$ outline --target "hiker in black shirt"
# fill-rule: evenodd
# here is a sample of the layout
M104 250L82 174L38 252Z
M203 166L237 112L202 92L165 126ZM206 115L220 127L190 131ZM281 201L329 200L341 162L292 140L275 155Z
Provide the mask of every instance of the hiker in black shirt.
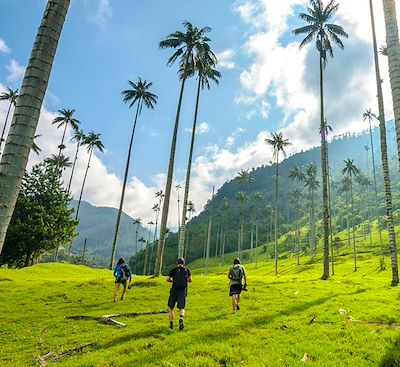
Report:
M178 258L176 263L176 267L171 270L168 275L166 279L167 282L171 282L172 284L168 301L169 313L169 318L170 328L173 329L174 309L176 303L179 310L179 329L183 330L184 326L185 304L187 292L187 283L192 282L192 278L189 269L184 267L184 258Z

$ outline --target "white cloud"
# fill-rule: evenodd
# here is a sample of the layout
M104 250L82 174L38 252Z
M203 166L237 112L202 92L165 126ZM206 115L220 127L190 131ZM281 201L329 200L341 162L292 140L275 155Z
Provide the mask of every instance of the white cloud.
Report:
M89 17L90 20L95 23L102 27L104 27L108 20L111 18L112 14L112 9L109 0L97 0L97 4L96 8L92 11Z
M253 117L255 108L264 119L268 119L272 104L282 111L283 117L278 126L288 138L292 140L297 147L307 148L319 143L319 85L318 58L313 43L299 51L300 37L289 35L289 23L298 15L293 13L295 6L302 5L302 11L306 11L305 5L309 3L304 0L284 0L277 2L266 0L239 1L233 6L244 22L253 25L252 31L246 36L243 50L252 60L250 64L240 75L240 81L243 88L234 99L236 103L251 105L252 109L247 112L247 117ZM372 59L370 20L368 5L362 9L362 17L357 2L341 2L336 19L350 35L349 39L344 41L346 47L343 51L337 48L334 51L335 57L329 60L324 73L325 91L325 109L326 115L336 134L340 134L346 131L358 132L366 128L362 121L361 115L365 108L372 107L376 109L376 91ZM378 42L381 45L384 31L382 10L380 6L376 11ZM385 90L385 105L388 119L392 117L390 94L390 82L383 83ZM388 81L387 60L383 59L381 63L383 80Z
M233 69L235 66L235 64L233 60L232 59L235 53L234 54L234 50L230 49L227 49L215 54L218 60L218 67L222 68L223 69Z
M201 134L208 133L210 130L210 126L206 122L202 122L198 127L198 133Z
M209 132L210 130L210 125L204 121L197 126L196 131L197 134L204 134ZM192 133L192 128L190 128L186 127L184 130L185 132Z
M21 83L25 72L26 67L19 64L16 60L12 59L8 65L6 65L6 68L8 72L7 78L6 76L7 81L14 83Z
M10 51L10 49L6 44L6 42L2 39L0 37L0 52L7 53L11 52Z

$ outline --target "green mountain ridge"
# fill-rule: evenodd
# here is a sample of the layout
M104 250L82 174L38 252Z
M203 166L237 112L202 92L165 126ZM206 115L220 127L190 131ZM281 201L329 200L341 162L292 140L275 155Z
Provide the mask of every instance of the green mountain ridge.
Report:
M76 229L78 235L73 242L73 252L76 254L81 254L83 250L85 238L87 239L87 253L91 260L90 262L102 267L107 267L109 264L117 214L118 210L115 208L99 206L95 206L82 200L79 213L79 223ZM133 224L134 219L123 212L121 218L115 257L117 258L121 257L128 258L134 255L136 250L136 225ZM152 238L152 233L142 226L139 226L137 238L139 240L142 236L147 242L148 238ZM71 204L72 207L76 208L78 202L74 200ZM142 249L143 245L138 241L138 250Z
M227 213L226 252L232 252L237 250L239 217L239 204L235 197L239 191L243 191L248 197L252 197L257 191L263 195L263 200L258 203L249 200L244 207L245 224L244 231L244 249L250 248L250 216L251 210L256 210L259 221L259 245L263 244L272 240L270 230L272 217L266 213L266 205L274 206L275 164L250 169L250 174L255 181L245 185L235 179L231 179L222 185L212 199L205 206L204 210L195 217L191 219L187 226L188 238L188 244L187 260L191 262L204 256L208 218L210 211L213 217L210 256L214 256L218 250L218 238L217 233L220 229L222 224L222 205L225 197L229 204L229 209ZM351 158L360 170L373 182L371 155L371 151L366 152L365 145L370 146L370 140L369 131L357 134L345 134L335 138L329 143L329 158L331 182L337 182L343 178L342 171L345 159ZM298 186L289 177L289 173L293 166L297 165L303 167L310 163L315 163L317 167L318 178L320 182L320 148L316 147L309 150L293 154L279 163L279 220L281 224L279 229L280 235L293 231L294 221L294 211L288 194ZM398 181L397 150L395 141L394 122L387 122L387 146L391 172L394 210L399 206L398 193ZM375 162L379 203L378 211L383 221L385 213L379 135L379 129L374 127L372 134L375 157ZM337 191L332 189L332 207L337 209L335 225L338 230L343 230L345 226L346 211L345 200L337 195ZM365 208L363 202L367 200L361 188L355 183L355 191L359 190L358 195L355 199L355 225L361 224L365 219ZM167 239L164 263L169 264L173 263L177 253L177 233L171 233ZM317 241L322 230L317 226L320 218L320 202L318 189L315 201L317 210L315 214L317 227L316 237ZM307 226L308 216L308 208L303 201L300 216L300 226ZM373 186L369 190L369 199L372 200ZM302 183L299 188L306 194Z

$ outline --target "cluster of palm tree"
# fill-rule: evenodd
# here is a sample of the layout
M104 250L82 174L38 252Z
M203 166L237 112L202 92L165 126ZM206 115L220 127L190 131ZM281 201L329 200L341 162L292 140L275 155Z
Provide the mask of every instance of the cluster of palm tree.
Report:
M28 159L29 153L33 146L40 110L46 90L58 42L71 0L58 0L48 4L41 22L18 99L3 95L3 99L10 100L10 106L3 129L5 131L11 106L17 101L14 113L13 121L18 118L18 124L12 123L2 155L0 166L0 186L2 190L0 197L0 251L3 245L7 229L17 198L21 181ZM207 27L199 29L188 22L184 22L185 32L178 31L170 34L165 41L160 42L160 47L177 49L167 62L169 66L179 59L179 74L181 81L181 86L171 146L164 202L162 210L155 274L159 276L162 265L173 173L180 114L185 84L188 78L196 75L198 79L198 87L191 148L191 153L193 148L198 104L201 87L209 86L209 79L218 82L220 75L215 69L216 59L209 45L210 40L206 35L211 29ZM322 184L323 265L323 279L329 277L329 192L328 188L329 172L327 145L327 133L329 129L326 120L324 105L324 72L329 56L333 57L333 44L343 49L344 45L341 38L348 38L347 32L338 24L331 21L340 6L335 0L330 0L326 6L321 0L310 0L310 5L306 12L299 15L307 24L294 30L294 35L306 35L300 44L301 49L314 40L319 59L320 103L321 170ZM382 167L384 183L385 202L393 284L398 284L397 254L393 221L392 197L386 143L386 132L383 101L377 49L372 1L369 0L370 7L378 104L378 113L376 117L379 123ZM400 70L398 66L398 56L400 52L395 0L382 0L384 10L387 44L385 50L388 60L394 109L398 150L398 157L400 162L400 86L397 82L400 78ZM273 146L276 157L276 178L274 215L275 247L275 270L277 273L278 198L278 154L283 149L278 147L276 135L267 142ZM183 253L185 232L187 206L184 198L179 226L180 232L178 251L179 256ZM81 192L81 198L93 150L96 146L101 151L103 147L99 139L99 134L92 133L95 142L88 144L89 159ZM142 104L146 102L140 97L131 97L127 92L125 99L133 104L138 101L136 117L140 113ZM191 157L190 152L186 177L185 194L189 192ZM123 185L120 206L120 212L122 208L125 185ZM60 157L63 144L63 140L58 148ZM126 171L127 176L130 153L129 149ZM351 181L350 172L346 167L346 174ZM0 146L1 151L4 134L1 135ZM49 11L53 6L57 6L57 11ZM44 44L48 44L53 47L39 47ZM119 218L116 227L116 237L118 232ZM285 142L280 134L281 143ZM116 250L113 244L113 256ZM143 82L145 86L152 83ZM60 158L58 164L64 161Z
M159 44L160 48L172 48L176 50L168 60L167 65L171 66L177 61L179 61L179 76L181 84L174 126L169 159L165 191L164 204L162 210L160 229L160 236L157 251L156 263L154 273L156 276L160 275L162 267L166 235L167 222L168 216L174 166L175 154L181 109L186 81L191 77L196 76L198 79L198 83L196 97L196 101L187 169L186 174L184 194L182 209L181 223L179 223L179 233L178 256L184 256L184 244L186 236L186 226L190 179L192 160L195 138L199 101L201 89L205 87L210 88L210 81L217 82L221 75L215 68L217 60L209 44L211 40L205 35L212 30L208 27L198 28L187 21L183 23L185 31L177 31L168 35L168 37Z

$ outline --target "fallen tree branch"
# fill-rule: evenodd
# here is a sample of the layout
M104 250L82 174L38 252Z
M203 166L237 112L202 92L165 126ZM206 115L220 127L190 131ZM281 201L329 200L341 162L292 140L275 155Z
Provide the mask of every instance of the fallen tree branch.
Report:
M126 324L117 321L112 318L119 317L135 317L145 315L147 315L164 314L169 312L166 310L162 310L160 311L138 312L126 313L107 315L103 315L102 317L88 316L82 315L70 316L66 316L67 319L78 320L92 320L105 324L115 326L121 328L126 327Z
M45 366L47 363L55 361L63 357L67 356L71 356L80 353L85 349L94 347L97 344L93 342L91 343L87 343L68 350L64 351L60 353L55 353L49 352L43 356L39 356L38 361L40 366Z

